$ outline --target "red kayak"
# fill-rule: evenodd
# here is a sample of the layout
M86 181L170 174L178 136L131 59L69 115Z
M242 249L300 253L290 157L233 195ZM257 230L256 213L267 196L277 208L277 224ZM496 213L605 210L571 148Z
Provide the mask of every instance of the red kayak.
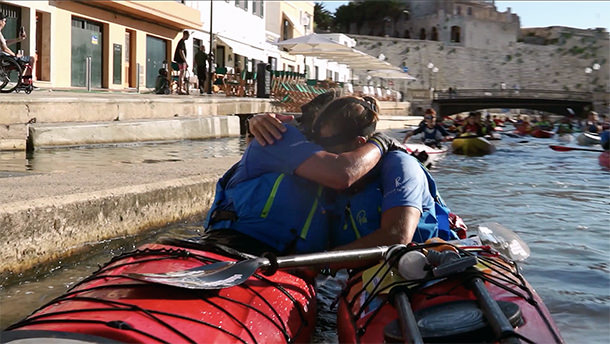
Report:
M610 169L610 151L606 150L606 151L601 153L598 158L600 166L601 166L607 169Z
M315 324L316 300L314 288L311 282L288 272L279 271L269 277L256 273L242 284L218 290L199 290L178 288L160 284L149 283L133 278L131 274L173 272L202 267L218 261L235 261L225 255L168 245L152 244L116 258L89 277L82 281L63 295L44 306L22 321L9 327L0 334L3 343L26 338L42 343L49 342L51 337L92 342L165 343L273 343L309 342Z
M551 138L556 134L552 131L539 129L535 129L531 131L530 135L537 138Z
M542 300L520 274L516 263L489 247L480 244L480 240L466 239L461 244L450 245L445 244L441 253L434 244L407 247L403 256L398 255L398 263L391 269L384 263L352 276L341 296L337 312L339 343L427 343L432 342L459 343L562 343L563 339ZM454 257L449 260L432 263L431 255L438 258L439 254Z

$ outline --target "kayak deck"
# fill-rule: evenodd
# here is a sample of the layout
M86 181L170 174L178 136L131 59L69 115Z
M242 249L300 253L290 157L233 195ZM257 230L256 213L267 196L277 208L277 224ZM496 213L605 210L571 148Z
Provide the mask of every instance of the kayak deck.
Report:
M344 343L362 343L405 342L399 326L401 319L395 305L400 293L406 294L415 318L414 322L422 336L424 342L451 342L490 343L498 340L478 306L480 300L468 285L475 276L485 282L485 287L507 317L513 329L507 332L514 337L537 343L559 343L563 342L558 330L545 306L540 298L520 274L516 265L483 249L469 250L467 254L476 255L479 262L475 271L466 272L443 278L429 278L408 282L401 278L389 278L388 270L379 268L371 274L370 270L356 275L348 281L348 286L341 296L337 313L339 342Z
M280 271L271 276L256 274L242 285L218 290L189 290L134 280L127 274L136 273L163 273L185 270L220 261L234 260L219 254L158 244L152 244L116 258L63 295L44 306L22 321L9 327L2 335L4 340L11 334L23 336L29 331L52 331L62 333L75 333L100 337L121 342L218 343L279 343L308 341L315 325L316 300L313 285L305 280L287 272Z

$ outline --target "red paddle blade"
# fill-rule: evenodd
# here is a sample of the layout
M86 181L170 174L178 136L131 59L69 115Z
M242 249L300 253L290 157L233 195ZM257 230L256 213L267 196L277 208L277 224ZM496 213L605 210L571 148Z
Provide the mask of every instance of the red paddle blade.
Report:
M549 147L554 150L557 151L569 151L573 150L573 148L564 146L552 145L549 146Z

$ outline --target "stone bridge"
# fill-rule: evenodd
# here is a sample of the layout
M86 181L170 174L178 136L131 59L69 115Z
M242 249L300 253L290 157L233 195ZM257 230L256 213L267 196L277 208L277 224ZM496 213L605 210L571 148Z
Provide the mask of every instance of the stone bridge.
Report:
M587 111L592 109L593 103L593 95L589 92L575 92L548 90L518 89L459 89L453 92L445 91L435 91L433 95L432 107L436 109L441 116L445 116L458 113L493 108L531 109L543 111L561 115L569 115L567 108L571 108L577 116L585 117Z

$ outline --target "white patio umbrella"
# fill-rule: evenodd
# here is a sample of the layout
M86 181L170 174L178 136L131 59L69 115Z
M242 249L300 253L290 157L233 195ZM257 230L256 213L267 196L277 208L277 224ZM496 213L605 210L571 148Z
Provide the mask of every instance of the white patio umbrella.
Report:
M331 40L318 34L313 33L308 35L298 37L278 42L274 44L287 49L290 51L316 51L320 52L327 51L349 51L351 48Z
M371 69L395 69L399 72L399 68L368 54L341 44L326 38L320 35L314 33L312 34L278 42L274 45L285 48L293 55L300 55L314 57L328 60L347 65L352 69L368 70Z

